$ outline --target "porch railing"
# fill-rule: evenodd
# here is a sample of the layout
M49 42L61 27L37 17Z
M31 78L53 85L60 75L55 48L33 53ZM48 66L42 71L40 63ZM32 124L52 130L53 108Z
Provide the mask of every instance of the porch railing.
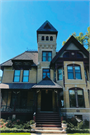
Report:
M9 107L11 106L2 105L0 109L1 112L16 112L29 113L27 112L33 113L33 106L27 106L27 108L16 108L14 111L14 108Z

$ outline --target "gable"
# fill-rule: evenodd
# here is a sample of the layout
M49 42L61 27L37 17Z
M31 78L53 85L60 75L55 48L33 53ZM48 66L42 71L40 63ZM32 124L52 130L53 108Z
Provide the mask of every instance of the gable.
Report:
M79 50L79 49L74 43L70 43L68 47L67 46L66 50Z
M65 44L56 55L53 59L52 58L51 64L55 62L59 57L62 57L66 50L67 51L71 51L69 50L75 51L79 51L83 54L84 58L89 58L89 53L77 39L76 40L74 36L71 36Z

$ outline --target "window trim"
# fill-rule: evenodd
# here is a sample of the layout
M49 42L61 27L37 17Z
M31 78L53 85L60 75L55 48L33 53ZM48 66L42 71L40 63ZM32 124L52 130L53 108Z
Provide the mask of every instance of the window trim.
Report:
M82 80L81 67L80 65L76 64L68 64L67 67L67 79L72 80ZM73 79L69 79L68 76L68 66L72 66L73 68ZM80 79L76 79L75 68L75 66L79 66L80 68L80 72L81 78Z
M76 107L71 107L70 102L70 92L69 95L69 104L70 108L85 108L85 104L84 91L82 88L77 87L73 87L69 89L68 92L71 90L74 90L75 92L76 105ZM84 106L83 107L79 107L78 102L78 97L77 90L82 90L83 98Z
M14 70L13 81L14 82L15 82L17 81L14 81L15 73L16 70ZM18 82L20 82L21 74L21 70L19 70L20 72L19 81Z
M48 53L50 52L51 54L51 61L52 59L52 51L46 51L42 51L42 62L51 62L49 61L48 60ZM46 61L43 61L43 52L47 53L46 54Z
M42 71L42 79L44 79L43 76L43 70L45 69L49 69L49 72L46 73L50 73L50 69L48 68L43 68Z
M23 70L22 81L22 82L27 83L29 82L29 75L30 74L29 70L27 70L28 72L29 73L28 76L28 82L25 82L23 81L24 73L25 70Z

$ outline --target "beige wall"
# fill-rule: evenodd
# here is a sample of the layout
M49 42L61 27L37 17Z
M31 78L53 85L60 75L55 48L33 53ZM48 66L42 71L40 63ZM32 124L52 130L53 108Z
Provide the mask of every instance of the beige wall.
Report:
M2 83L12 83L14 78L14 70L11 68L4 68L2 80ZM30 71L29 69L29 82L32 83L36 83L37 72L36 67L32 67ZM23 74L23 70L21 70L20 77L20 82L22 82Z

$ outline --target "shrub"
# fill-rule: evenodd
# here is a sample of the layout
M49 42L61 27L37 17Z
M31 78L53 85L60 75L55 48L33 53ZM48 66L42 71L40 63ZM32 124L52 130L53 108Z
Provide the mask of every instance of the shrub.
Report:
M34 124L36 122L34 120L30 120L30 125Z

